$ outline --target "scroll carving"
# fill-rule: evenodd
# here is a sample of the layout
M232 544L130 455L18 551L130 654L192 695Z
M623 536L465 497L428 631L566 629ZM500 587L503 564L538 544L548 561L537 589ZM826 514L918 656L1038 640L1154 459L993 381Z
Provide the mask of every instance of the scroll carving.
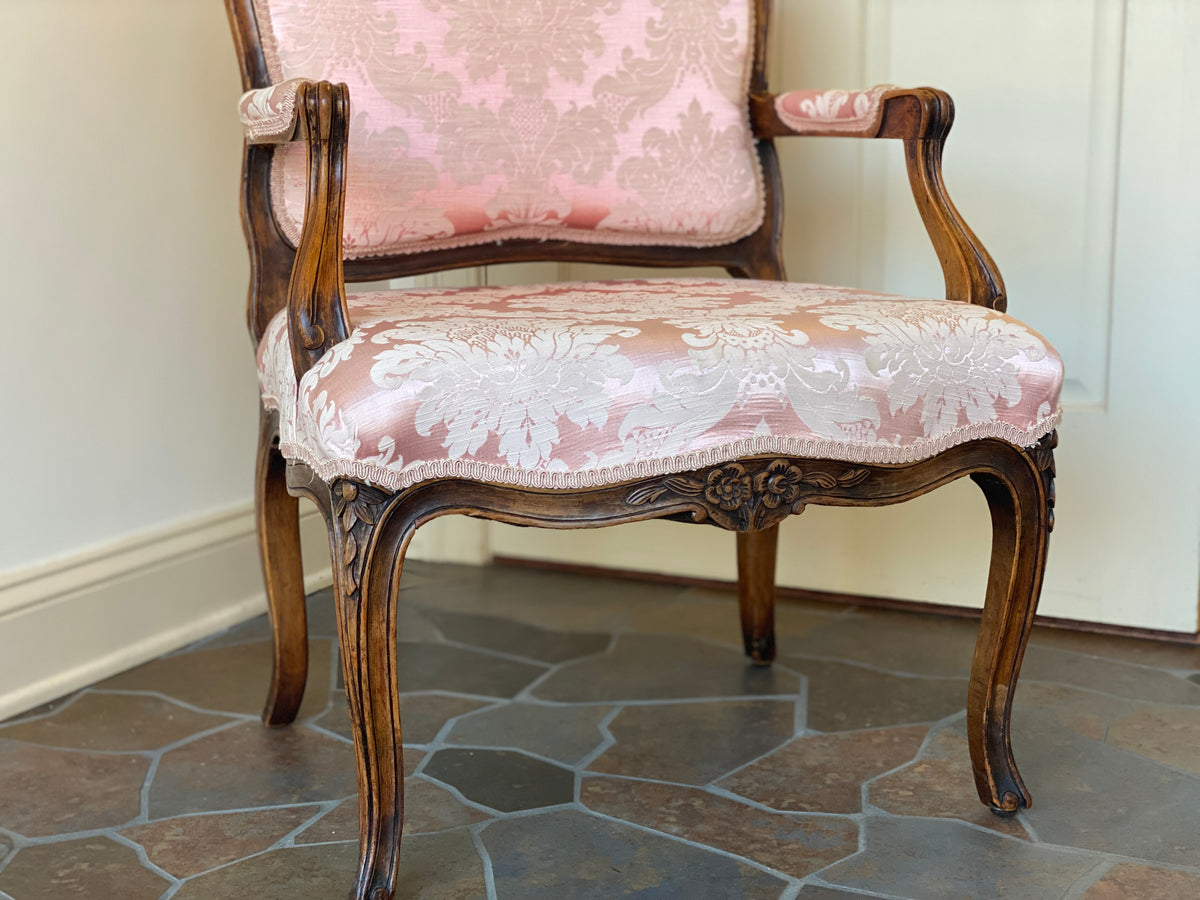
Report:
M813 496L859 484L871 475L870 468L837 463L781 459L726 463L703 472L667 476L635 488L626 495L625 503L635 506L654 504L666 499L683 499L695 506L694 518L731 530L742 531L760 530L773 526L789 515L799 513Z
M1052 431L1043 437L1040 441L1028 450L1041 474L1047 500L1047 531L1053 531L1055 518L1054 510L1055 506L1055 469L1054 450L1058 444L1058 438L1057 431Z

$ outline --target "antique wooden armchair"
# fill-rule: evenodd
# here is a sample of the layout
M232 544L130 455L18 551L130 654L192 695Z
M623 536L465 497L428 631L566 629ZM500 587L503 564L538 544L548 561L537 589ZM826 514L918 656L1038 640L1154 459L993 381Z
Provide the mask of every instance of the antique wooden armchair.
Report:
M996 812L1009 815L1031 802L1012 759L1008 731L1013 692L1038 597L1053 518L1053 459L1062 363L1043 338L1005 314L1004 286L993 261L950 202L941 179L941 153L954 113L949 96L931 88L770 94L765 79L769 0L507 0L227 0L245 88L244 224L252 262L247 320L258 351L263 404L257 471L258 532L274 631L275 667L264 720L278 726L295 718L305 682L307 642L296 496L318 504L329 524L343 665L359 770L361 864L352 897L392 897L401 835L402 768L394 609L405 549L421 524L454 513L551 528L597 527L667 516L736 531L742 624L747 654L760 666L773 660L774 571L778 523L811 503L864 507L901 502L969 474L988 498L994 531L990 576L968 696L970 748L979 796ZM792 135L888 138L902 142L914 196L945 275L946 300L923 300L783 282L780 178L773 139ZM457 267L530 260L724 267L734 280L677 279L451 290L401 290L346 297L345 281L377 281Z

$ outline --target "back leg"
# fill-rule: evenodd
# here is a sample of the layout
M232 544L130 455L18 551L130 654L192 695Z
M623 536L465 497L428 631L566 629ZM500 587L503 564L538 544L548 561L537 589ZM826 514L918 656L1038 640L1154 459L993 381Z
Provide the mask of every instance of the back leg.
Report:
M775 577L778 536L778 524L762 531L741 532L737 533L738 579L739 600L745 651L755 665L766 666L771 664L776 654L774 625Z
M256 529L273 633L273 667L268 697L262 715L265 724L275 726L290 724L295 719L302 700L307 678L308 642L304 584L300 542L298 500L288 494L286 486L286 462L278 450L278 415L263 409L261 416L256 471Z

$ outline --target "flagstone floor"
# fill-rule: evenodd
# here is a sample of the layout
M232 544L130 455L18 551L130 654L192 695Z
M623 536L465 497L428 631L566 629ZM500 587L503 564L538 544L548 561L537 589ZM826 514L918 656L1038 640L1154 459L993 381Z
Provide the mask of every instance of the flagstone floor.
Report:
M743 661L733 595L711 591L514 569L411 565L405 575L400 622L407 812L399 897L602 898L635 895L657 898L1146 898L1200 898L1200 649L1040 629L1034 635L1017 698L1013 744L1036 805L1012 820L995 819L974 797L964 733L964 707L975 625L959 619L811 604L779 605L780 659L772 670L753 669ZM312 665L306 701L295 727L267 730L257 720L269 669L268 626L262 617L0 725L0 898L51 898L342 898L352 882L357 859L355 773L329 593L311 597Z

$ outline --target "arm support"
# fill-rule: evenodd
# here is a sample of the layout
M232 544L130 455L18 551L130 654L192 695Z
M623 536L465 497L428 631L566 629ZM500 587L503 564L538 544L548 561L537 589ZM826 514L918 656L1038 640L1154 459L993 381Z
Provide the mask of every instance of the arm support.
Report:
M349 101L347 85L297 79L244 94L239 110L250 144L268 144L301 140L308 144L307 189L303 226L290 279L287 304L290 347L297 379L304 374L328 349L349 336L349 318L345 295L342 248L345 190L345 165L349 119Z
M751 119L756 137L768 139L795 135L902 139L910 184L920 215L943 268L947 299L968 302L1002 311L1006 308L1005 286L995 263L949 199L942 176L942 149L954 117L953 101L945 92L930 88L904 89L884 85L868 91L793 92L779 95L759 95L751 97Z

